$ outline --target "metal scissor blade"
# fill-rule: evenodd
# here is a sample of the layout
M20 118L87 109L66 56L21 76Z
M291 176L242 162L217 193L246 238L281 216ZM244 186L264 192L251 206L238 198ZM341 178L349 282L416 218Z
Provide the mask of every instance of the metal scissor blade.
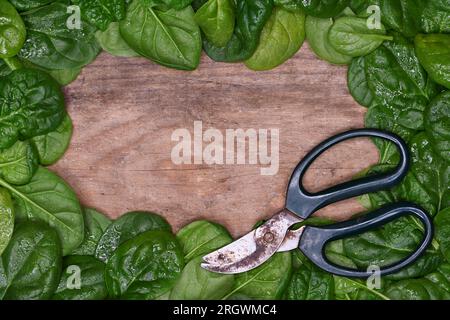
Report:
M277 252L282 252L291 251L298 248L301 236L302 236L305 226L303 226L296 230L289 230L286 235L283 242L278 249Z
M230 244L203 257L204 262L200 265L205 269L214 272L228 274L242 273L248 271L257 267L269 259L278 249L283 242L288 230L292 225L302 221L302 220L285 209L270 219L260 227L251 232Z

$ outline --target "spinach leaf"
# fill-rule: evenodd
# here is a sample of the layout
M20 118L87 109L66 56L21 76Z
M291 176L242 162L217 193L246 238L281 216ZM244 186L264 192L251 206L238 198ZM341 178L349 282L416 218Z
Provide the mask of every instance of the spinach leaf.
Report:
M71 253L74 255L79 255L94 256L96 248L101 237L111 223L111 221L106 216L91 208L84 208L84 213L85 233L84 231L85 236L83 241L78 248L77 248Z
M191 260L184 268L179 279L174 286L170 294L170 300L217 300L222 298L234 288L234 275L227 275L210 272L202 268L200 265L202 261L202 257L200 256Z
M19 11L27 11L29 10L38 8L46 5L56 1L57 0L9 0L10 3Z
M420 20L421 31L428 33L450 33L450 14L449 16L450 8L450 2L447 0L439 0L427 1L423 0L425 4Z
M178 231L177 238L183 250L185 263L196 257L205 255L230 243L233 240L227 230L222 226L218 224L203 220L190 223Z
M269 299L280 299L285 290L291 277L292 263L292 257L290 252L283 253L277 253L261 266L249 271L235 275L235 288L225 296L224 299L232 298L233 299L240 296L245 296L246 298L262 300Z
M26 35L26 31L24 23L16 10L8 1L4 0L0 0L0 58L7 58L15 56L19 52L23 45L25 41Z
M83 219L82 212L79 202L73 190L58 176L45 168L40 167L28 184L21 186L14 186L9 184L0 178L0 185L10 191L15 201L15 205L16 215L19 220L40 220L47 223L56 230L61 240L63 254L67 255L81 243L84 237Z
M109 294L114 298L129 299L153 299L158 297L170 290L179 278L184 264L182 251L175 237L170 233L166 231L149 231L139 235L132 239L120 245L108 261L105 272L105 279Z
M380 0L381 15L383 21L389 28L401 33L408 37L412 37L420 32L420 17L422 14L425 1L421 0L410 1L406 0Z
M0 59L0 77L4 77L10 74L12 71L9 67L5 62L4 60Z
M162 230L171 232L171 227L164 218L154 213L142 211L138 211L134 212L130 212L123 215L108 226L108 227L98 241L98 242L95 252L95 256L101 261L106 262L111 256L118 246L130 239L144 232L152 230Z
M353 16L346 17L342 17L336 20L331 28L330 28L328 36L329 41L336 51L344 55L355 57L364 56L372 52L382 44L386 40L393 40L392 36L387 36L384 26L382 24L380 29L369 29L367 22L367 19Z
M98 42L102 48L104 50L114 56L125 57L135 57L139 56L125 41L122 37L120 33L119 26L119 22L112 22L109 26L105 31L97 31L96 36Z
M234 31L235 19L234 6L231 0L209 0L200 8L199 8L194 17L195 21L199 26L203 32L207 40L213 45L219 47L224 47L232 37Z
M433 198L433 202L436 206L435 214L445 208L450 207L450 162L445 161L436 154L433 149L431 139L423 132L417 135L412 139L411 144L412 163L411 170L418 181Z
M309 1L300 0L299 3L302 7L306 13L308 15L321 18L329 18L333 17L337 15L349 5L350 0L307 0Z
M191 4L193 0L150 0L150 4L153 6L164 7L170 9L180 10L185 8Z
M18 141L11 147L0 152L0 175L9 183L18 185L22 185L28 183L38 168L39 162L37 151L31 143L27 141Z
M450 262L450 208L446 208L437 214L434 220L435 230L435 234L436 238L439 243L441 252L448 262Z
M422 65L434 81L450 89L450 35L438 34L424 35L420 34L415 37L415 47L417 55Z
M435 272L428 275L425 278L436 284L448 293L450 293L450 264L446 263L439 266L439 267Z
M390 300L389 297L384 294L379 290L374 289L370 289L362 280L356 279L347 278L338 276L333 276L335 285L335 295L337 300Z
M47 6L22 14L27 30L27 38L23 47L19 53L19 57L39 66L48 69L67 69L78 68L86 65L94 60L99 52L100 48L95 39L95 34L96 28L85 21L81 21L80 29L76 28L69 29L68 24L71 14L67 12L68 5L56 2Z
M293 12L278 8L275 8L270 18L266 24L261 34L259 45L251 58L245 61L245 65L252 70L267 70L275 68L285 62L293 56L301 47L305 38L305 15L301 12Z
M182 10L174 10L176 9L165 10L154 7L144 1L136 0L131 3L127 11L125 19L120 22L120 31L123 38L133 50L159 64L169 67L185 70L192 70L196 69L200 61L201 49L201 36L199 28L194 20L194 13L192 7L187 7Z
M368 7L372 5L378 5L379 7L380 1L381 0L351 0L349 6L351 9L359 15L367 12Z
M332 275L321 270L310 262L299 252L295 252L293 255L300 256L301 264L295 272L293 273L292 278L287 288L286 294L287 300L329 300L334 299L334 280Z
M61 122L65 114L65 107L63 94L58 83L47 74L41 71L32 69L21 69L13 71L10 75L3 78L0 84L0 150L11 146L19 139L25 139L50 132L55 129Z
M246 60L250 58L256 50L260 40L261 33L272 12L273 4L273 0L243 0L236 3L236 19L234 32L229 42L223 47L216 47L206 39L203 42L204 49L210 58L216 61L229 62L237 62Z
M57 287L59 280L61 269L61 247L57 233L53 229L46 225L36 221L31 221L18 225L14 233L8 246L5 250L0 258L0 294L0 298L8 300L28 300L49 299Z
M15 213L13 204L10 193L4 188L0 188L0 257L7 246L12 236L14 227L14 223Z
M79 68L66 69L54 70L48 70L48 72L60 85L65 86L71 83L76 80L76 79L83 69L79 67Z
M363 106L368 107L372 104L374 98L371 91L368 86L368 84L365 67L365 57L359 57L354 59L353 59L348 69L347 78L347 82L349 91L353 97L359 104Z
M291 11L303 11L303 8L300 3L302 1L298 0L274 0L274 3L275 7L283 8L283 9Z
M79 5L82 16L90 23L96 26L99 30L105 31L110 23L119 21L123 19L125 15L125 4L124 0L71 0L73 4Z
M442 286L440 283L436 283L427 278L421 278L417 279L409 279L401 281L394 283L387 288L386 293L391 299L400 300L446 300L450 299L450 292L442 288ZM440 280L444 278L441 273ZM433 275L431 277L435 278L437 276Z
M349 64L352 60L351 56L344 55L335 50L333 46L329 43L328 34L334 22L333 18L320 18L309 16L307 16L305 25L306 37L309 45L316 55L321 59L333 64L344 65Z
M52 297L53 300L99 300L107 298L107 291L104 276L105 264L90 256L75 255L71 256L65 257L63 261L62 275L55 293ZM73 278L79 276L79 280Z
M31 140L37 150L39 157L39 162L43 165L50 165L56 163L64 154L69 146L72 135L73 130L72 121L67 113L59 126L55 130L43 135L37 136L32 138Z
M435 152L441 156L445 160L450 161L450 91L446 91L435 98L431 103L427 109L425 119L425 126L428 136L430 136L432 141L432 146Z

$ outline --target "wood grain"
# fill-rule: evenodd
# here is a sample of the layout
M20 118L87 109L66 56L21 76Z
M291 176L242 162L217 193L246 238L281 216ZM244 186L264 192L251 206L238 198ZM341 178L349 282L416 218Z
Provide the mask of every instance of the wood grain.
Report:
M346 82L346 67L333 66L317 59L306 44L297 55L282 66L269 72L255 72L247 70L244 65L216 63L204 56L198 71L188 72L167 69L140 58L116 58L103 53L96 61L84 69L78 80L66 88L68 110L74 122L74 135L70 148L63 159L52 167L73 186L84 205L95 207L114 219L129 210L149 210L163 214L176 229L193 220L204 218L224 224L234 236L244 234L257 220L269 217L283 206L285 189L292 170L305 153L325 138L348 129L362 127L365 109L359 106L348 93ZM171 160L171 150L176 143L171 141L172 132L179 128L193 129L194 121L202 121L205 129L212 127L224 131L228 129L263 129L278 128L280 132L280 162L278 175L262 177L259 165L174 165ZM350 178L356 173L377 161L377 151L368 140L355 140L338 147L317 160L306 177L306 184L313 191ZM321 210L320 214L340 219L363 209L356 201L352 200Z

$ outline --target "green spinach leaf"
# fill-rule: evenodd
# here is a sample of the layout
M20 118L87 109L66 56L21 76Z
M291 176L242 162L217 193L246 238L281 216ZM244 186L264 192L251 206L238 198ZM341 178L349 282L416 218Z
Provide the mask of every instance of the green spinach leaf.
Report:
M11 147L0 152L0 175L9 183L17 185L22 185L28 183L38 168L39 162L37 151L31 143L27 141L18 141Z
M353 16L348 16L346 17L342 17L336 20L329 31L328 38L330 43L334 48L337 51L344 55L355 57L364 56L372 52L382 44L386 40L392 40L392 37L386 35L386 30L382 24L380 29L370 29L367 23L367 19Z
M210 58L216 61L229 62L237 62L246 60L250 58L258 47L261 33L272 12L273 4L273 0L244 0L236 2L236 19L234 32L229 42L223 47L217 47L205 39L203 42L204 49Z
M274 3L275 7L283 8L283 9L291 11L303 11L303 8L300 3L302 1L298 0L274 0Z
M427 110L425 118L426 128L427 133L432 139L432 146L435 152L439 154L444 160L450 161L450 91L446 91L435 98L431 103Z
M103 31L107 29L110 23L119 21L123 19L125 15L125 4L124 0L71 0L73 4L79 5L82 16L89 22L94 25L99 29Z
M4 188L0 188L0 257L7 246L12 236L14 228L14 223L15 213L13 204L10 193Z
M31 140L37 150L39 157L39 162L43 165L50 165L56 163L64 154L69 146L72 135L73 130L73 126L70 117L66 114L63 120L59 126L55 130L43 135L37 136L32 138Z
M302 7L306 13L308 15L321 18L329 18L337 16L341 12L350 4L350 0L307 0L309 1L300 0L299 3Z
M27 30L27 38L23 47L19 53L19 57L41 67L54 70L78 68L86 65L93 61L101 50L96 41L95 36L96 28L85 21L81 21L80 29L75 25L70 28L68 26L71 19L71 15L67 9L68 5L62 3L56 2L51 4L23 14L22 17L25 23Z
M49 299L57 287L59 280L61 269L61 246L57 233L53 229L46 225L35 221L18 224L14 233L8 246L0 257L0 298L8 300L28 300Z
M21 69L13 71L10 75L3 78L0 84L0 150L11 146L19 139L26 139L53 131L61 122L65 114L64 96L58 83L47 74L41 71L32 69Z
M285 62L293 56L301 47L305 38L305 15L301 12L293 12L278 8L275 8L270 18L266 24L261 34L259 45L251 58L245 61L245 65L252 70L267 70L275 68Z
M123 215L108 226L108 227L98 241L98 242L95 252L95 256L101 261L106 262L110 258L117 247L128 240L133 238L138 235L147 231L156 230L162 230L171 232L171 227L164 218L154 213L141 211L134 212L130 212Z
M235 288L225 296L224 299L240 297L245 296L246 298L262 300L269 299L280 299L288 284L291 277L292 265L292 257L290 252L284 253L277 253L262 265L252 270L235 275Z
M56 230L60 238L64 255L68 254L73 250L80 245L84 237L84 232L82 211L78 200L73 190L58 176L45 168L40 167L28 184L21 186L13 186L0 178L0 185L10 191L15 201L15 205L16 215L19 220L40 220L47 223Z
M306 37L309 45L316 55L321 59L333 64L344 65L349 64L352 60L351 56L344 55L335 50L333 46L330 43L328 37L329 31L335 21L331 18L320 18L309 16L307 16L305 25Z
M222 226L218 224L203 220L190 223L178 231L177 238L183 250L185 263L196 257L205 255L230 243L233 240L227 230Z
M231 0L209 0L196 12L194 17L195 21L199 26L203 32L207 40L213 45L219 47L224 47L232 37L234 31L235 19L234 6Z
M201 36L199 28L194 20L194 13L192 7L187 7L182 10L174 10L176 9L164 10L153 6L145 1L135 0L131 4L127 11L125 19L120 22L120 31L123 38L133 50L159 64L169 67L185 70L195 70L199 64L201 52Z
M435 233L437 240L439 243L441 252L448 262L450 262L450 208L446 208L437 214L434 220L435 229Z
M62 275L55 293L52 297L53 300L99 300L107 298L107 291L104 276L105 264L90 256L75 255L71 256L65 257L63 261Z
M71 83L76 80L77 76L78 77L82 70L82 68L74 68L70 69L50 70L48 70L48 72L60 85L65 86Z
M369 87L366 74L365 63L365 57L360 57L353 59L348 69L347 76L347 82L349 91L355 100L361 105L367 107L371 106L374 99L372 92Z
M0 0L0 59L12 57L18 54L23 45L25 41L26 35L26 31L24 23L16 10L8 1L4 0Z
M438 34L424 35L420 34L415 37L415 49L420 62L433 80L449 89L450 89L450 35L442 34Z
M337 300L390 300L389 297L384 294L379 290L369 288L364 281L358 279L354 279L337 276L333 276L335 285L335 295Z
M169 298L172 300L217 300L222 298L232 290L234 286L234 275L226 275L207 271L201 267L202 257L200 256L189 261L183 270L179 279L172 289Z
M108 261L105 272L105 279L109 294L114 298L129 299L153 299L158 297L170 290L175 284L181 274L184 264L182 251L175 237L170 233L166 231L149 231L139 235L132 239L120 245Z
M97 31L96 36L97 40L102 48L104 50L114 56L125 57L137 57L140 55L130 48L130 47L121 36L119 28L119 22L112 22L109 26L105 31Z
M442 288L440 283L436 283L427 278L421 278L417 279L409 279L401 281L394 283L388 287L386 291L386 295L392 299L399 300L446 300L450 299L450 292ZM435 278L435 275L431 276Z
M56 0L9 0L12 5L19 11L26 11L44 6L53 2L58 1Z
M332 275L321 270L310 262L300 253L295 252L294 255L300 256L301 264L295 272L293 273L292 278L287 288L286 294L287 300L329 300L334 299L334 279Z
M84 213L85 233L84 231L85 236L83 241L78 248L75 249L72 253L73 255L77 255L94 256L99 241L103 234L111 223L111 221L106 216L92 208L84 208Z

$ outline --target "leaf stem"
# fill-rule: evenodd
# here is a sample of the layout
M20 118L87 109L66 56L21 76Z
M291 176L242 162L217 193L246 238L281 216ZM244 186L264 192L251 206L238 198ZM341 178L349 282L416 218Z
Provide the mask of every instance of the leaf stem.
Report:
M19 69L23 67L23 65L20 60L16 57L12 57L8 58L5 58L3 59L4 61L12 71Z

